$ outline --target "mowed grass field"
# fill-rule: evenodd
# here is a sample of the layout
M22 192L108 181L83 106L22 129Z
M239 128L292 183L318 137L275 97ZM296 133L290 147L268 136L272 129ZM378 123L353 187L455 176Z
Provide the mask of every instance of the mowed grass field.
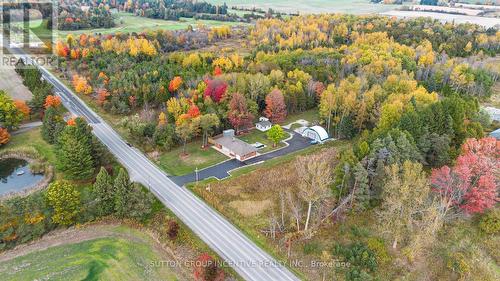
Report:
M160 30L180 30L185 29L190 25L196 28L196 26L200 24L208 27L228 25L231 26L238 25L242 25L245 23L227 22L208 20L196 20L192 18L182 18L178 21L174 21L141 17L136 16L132 14L123 12L118 12L114 14L115 18L116 26L112 28L82 29L83 30L65 30L55 31L58 38L66 38L70 33L77 36L81 34L102 34L127 33ZM41 20L34 20L29 24L32 28L33 32L31 36L37 36L40 40L45 41L50 37L50 32L47 28L46 23ZM22 23L14 23L19 25Z
M116 18L116 26L112 28L106 29L105 28L70 31L58 31L58 35L60 38L64 38L69 34L79 35L83 33L90 34L100 33L101 34L111 34L119 32L124 33L138 32L143 32L147 30L178 30L185 29L191 24L194 28L199 24L207 26L237 25L242 23L226 22L207 20L196 20L192 18L183 18L179 21L173 21L158 19L153 19L135 16L129 13L119 12L114 14Z
M66 281L77 280L178 280L176 275L168 266L154 266L154 263L163 260L147 241L147 237L137 231L132 232L128 229L118 231L126 231L128 237L133 233L131 238L119 237L105 237L72 244L51 247L44 250L32 252L26 255L9 260L0 264L0 280L62 280Z
M253 8L254 7L261 8L265 10L271 8L277 11L283 12L294 13L298 12L302 14L307 13L342 13L365 14L382 12L394 9L398 5L390 5L374 4L367 0L310 0L306 1L302 0L254 0L250 1L246 0L205 0L209 3L221 5L226 3L230 9L232 6Z

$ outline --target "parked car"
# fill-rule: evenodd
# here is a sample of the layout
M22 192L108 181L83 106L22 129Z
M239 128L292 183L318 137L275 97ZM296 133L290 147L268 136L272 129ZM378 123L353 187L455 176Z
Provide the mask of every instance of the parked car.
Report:
M310 143L311 145L315 145L319 143L319 141L315 140L311 140Z

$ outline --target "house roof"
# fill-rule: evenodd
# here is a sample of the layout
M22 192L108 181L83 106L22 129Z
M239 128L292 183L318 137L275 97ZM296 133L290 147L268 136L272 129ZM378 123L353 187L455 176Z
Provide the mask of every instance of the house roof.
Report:
M222 146L227 148L237 155L243 156L253 152L257 152L257 148L237 138L233 137L225 136L221 136L221 137L213 139L214 142L221 145Z
M323 141L329 138L329 136L327 132L323 127L317 125L308 128L304 130L304 132L308 130L312 130L316 132L319 136L321 141Z
M258 125L265 127L270 126L272 126L272 123L269 121L261 121L255 124Z

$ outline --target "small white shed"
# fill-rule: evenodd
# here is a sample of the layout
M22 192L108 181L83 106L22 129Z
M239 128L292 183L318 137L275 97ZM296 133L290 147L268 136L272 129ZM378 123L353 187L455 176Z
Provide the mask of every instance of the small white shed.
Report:
M272 128L272 123L270 122L268 118L262 117L260 117L258 123L256 123L256 129L263 132L267 131Z

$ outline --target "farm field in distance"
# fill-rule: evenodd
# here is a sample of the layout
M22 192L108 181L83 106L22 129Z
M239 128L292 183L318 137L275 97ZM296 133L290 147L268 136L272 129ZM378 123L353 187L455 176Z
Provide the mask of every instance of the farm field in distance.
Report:
M271 8L277 11L283 12L294 13L298 12L302 14L307 13L341 13L364 14L375 13L392 10L400 5L390 5L374 4L367 0L314 0L308 1L294 0L290 1L282 0L272 0L268 1L262 0L254 0L250 1L244 0L207 0L209 3L221 5L225 3L227 4L229 8L235 6L253 8L251 7L261 8L265 10Z

